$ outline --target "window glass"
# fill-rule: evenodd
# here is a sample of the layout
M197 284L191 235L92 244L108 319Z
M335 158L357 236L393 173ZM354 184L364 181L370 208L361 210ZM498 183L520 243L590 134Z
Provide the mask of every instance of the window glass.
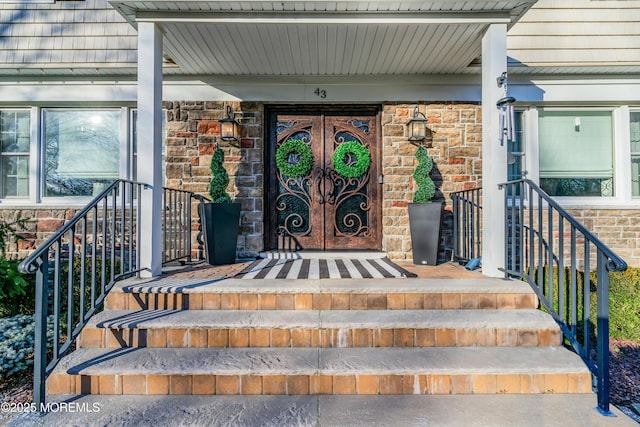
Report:
M0 166L1 174L0 197L29 197L29 161L30 139L30 111L1 110L0 113Z
M99 194L105 187L119 177L120 151L120 112L116 110L45 110L44 115L44 196L91 196Z
M510 181L520 180L525 176L525 172L523 168L524 147L523 130L523 115L522 111L515 111L514 116L515 140L509 140L507 144L508 145L507 172L507 180ZM516 195L520 195L520 186L510 186L507 194L511 195L514 189Z
M630 117L630 131L631 153L631 162L632 184L632 197L640 197L640 112L631 112Z
M515 139L514 141L508 140L508 149L509 155L507 165L508 163L508 181L519 180L523 178L523 158L524 154L523 133L523 128L522 123L523 115L522 111L515 111L514 115Z
M613 126L612 113L608 111L541 111L539 117L539 156L540 186L551 196L588 196L609 197L614 195L613 144Z

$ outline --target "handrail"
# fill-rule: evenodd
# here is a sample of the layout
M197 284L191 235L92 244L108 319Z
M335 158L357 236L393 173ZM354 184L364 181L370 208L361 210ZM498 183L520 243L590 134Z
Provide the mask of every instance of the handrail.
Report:
M481 257L482 243L482 203L481 205L482 187L473 189L454 192L450 194L453 203L453 260L466 262Z
M544 307L558 323L566 339L585 362L597 382L598 411L610 416L609 375L609 273L626 270L627 263L568 213L535 183L526 179L499 184L499 189L504 189L505 229L505 276L525 279L536 293ZM592 309L591 286L593 273L596 287L596 307ZM595 308L597 319L594 324L591 313ZM594 335L596 355L592 354ZM584 278L580 284L580 274Z
M38 270L37 260L49 249L52 244L58 240L112 192L121 183L126 183L139 185L146 189L148 184L138 183L133 181L121 180L116 180L97 196L86 206L71 219L68 221L48 239L21 262L18 267L19 271L25 274L33 274Z
M34 401L40 409L45 401L46 378L71 347L91 317L101 309L107 295L117 280L137 274L142 270L138 245L142 238L140 229L141 213L145 208L139 196L143 190L148 188L147 184L126 180L117 180L110 185L48 239L21 263L18 268L23 273L36 275L34 362ZM191 203L194 198L201 204L205 198L186 191L165 189L163 193L164 205L162 214L163 234L163 263L186 258L189 263L192 257L191 237L193 226ZM53 316L53 340L49 348L47 341L47 315Z
M184 259L186 263L192 263L192 241L191 237L192 227L192 202L195 198L199 205L205 203L208 199L201 195L193 193L189 191L167 188L163 188L163 216L162 220L163 228L163 264ZM198 229L201 230L201 223L199 220ZM196 212L201 212L197 208Z

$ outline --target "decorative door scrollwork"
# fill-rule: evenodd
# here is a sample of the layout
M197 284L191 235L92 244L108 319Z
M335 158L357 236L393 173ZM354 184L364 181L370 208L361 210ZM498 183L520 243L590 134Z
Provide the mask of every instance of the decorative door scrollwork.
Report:
M274 221L271 242L278 242L278 236L285 236L295 240L300 247L311 249L379 248L379 221L375 213L378 207L378 182L370 177L377 177L378 170L377 163L376 115L365 116L311 115L285 115L275 114L272 153L275 160L272 164L271 182L275 184L272 188L270 204Z

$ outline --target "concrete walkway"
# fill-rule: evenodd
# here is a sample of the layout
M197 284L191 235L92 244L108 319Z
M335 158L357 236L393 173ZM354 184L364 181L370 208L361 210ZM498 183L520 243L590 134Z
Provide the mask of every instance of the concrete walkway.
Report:
M194 396L103 396L57 397L49 401L52 411L45 415L25 414L12 418L7 425L12 427L41 426L53 427L86 426L276 426L368 426L439 426L466 427L473 426L538 427L547 426L570 427L638 427L636 423L614 407L615 417L604 417L595 409L596 399L594 395L581 395L468 395L446 396Z

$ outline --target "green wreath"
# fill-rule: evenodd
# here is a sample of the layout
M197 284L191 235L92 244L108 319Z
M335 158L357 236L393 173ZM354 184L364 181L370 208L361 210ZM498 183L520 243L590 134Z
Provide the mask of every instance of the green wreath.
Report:
M350 141L340 144L336 149L333 156L333 165L336 172L340 175L346 178L358 178L367 173L371 164L371 154L367 148L357 141ZM345 160L349 161L352 155L356 158L355 163L345 162Z
M307 175L312 168L313 164L313 154L310 147L300 139L290 139L280 145L276 151L276 166L283 176L295 178ZM292 164L289 159L291 154L297 155L297 162Z

